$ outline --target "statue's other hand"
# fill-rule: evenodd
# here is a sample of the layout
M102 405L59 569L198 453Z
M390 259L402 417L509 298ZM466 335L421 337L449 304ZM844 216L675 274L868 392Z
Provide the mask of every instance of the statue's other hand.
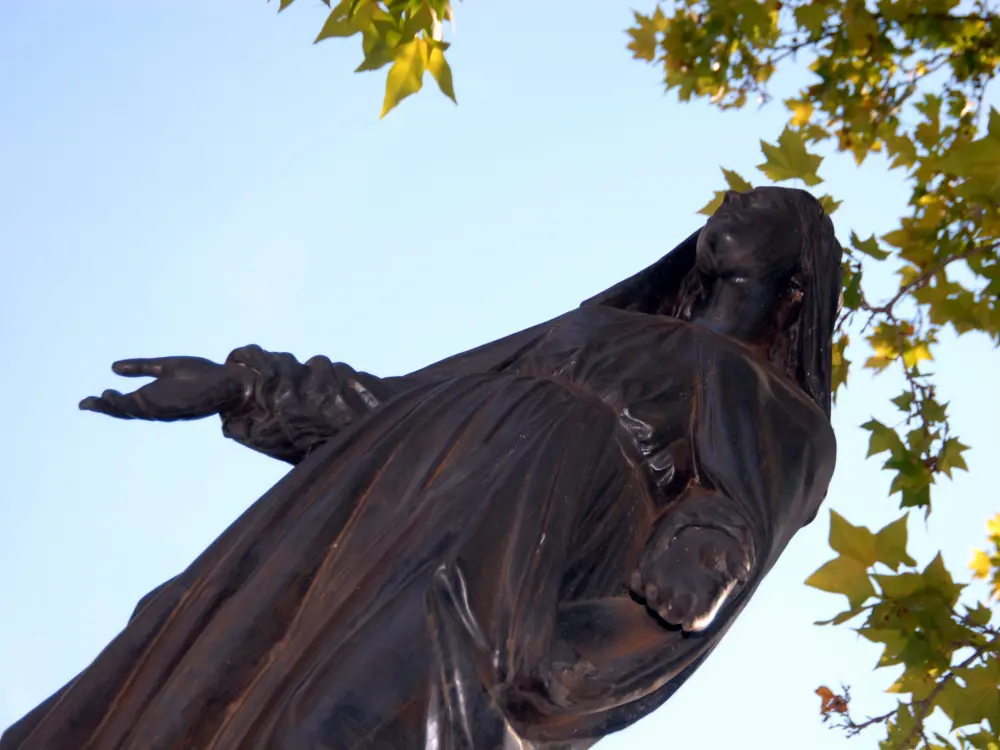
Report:
M79 408L123 419L140 419L156 421L171 421L197 419L239 407L246 399L250 391L253 372L239 365L223 365L198 357L177 356L146 359L131 359L115 362L111 368L116 374L127 377L151 377L155 379L131 393L123 394L115 390L107 390L99 397L87 397L80 402Z
M679 626L687 632L699 632L708 628L723 605L746 579L752 562L745 546L732 535L720 529L702 526L687 526L669 538L659 540L648 549L639 568L630 578L631 591L668 624Z

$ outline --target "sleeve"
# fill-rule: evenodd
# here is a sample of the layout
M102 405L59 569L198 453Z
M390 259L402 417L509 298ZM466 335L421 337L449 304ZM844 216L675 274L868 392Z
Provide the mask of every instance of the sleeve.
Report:
M756 552L759 578L768 571L793 536L814 516L830 484L836 458L836 441L829 423L801 397L756 371L745 357L706 356L703 360L702 392L699 399L700 419L694 434L697 469L703 481L717 493L730 499L727 510L733 522L740 518ZM713 504L713 513L720 506Z
M267 352L254 344L233 351L226 360L227 365L242 365L255 373L252 388L240 409L221 414L224 435L249 448L292 464L297 464L314 449L399 392L401 386L400 379L385 380L321 356L314 357L302 364L292 354Z
M552 323L545 323L446 359L405 376L381 378L319 355L302 364L292 354L269 352L254 344L233 350L225 364L246 367L255 373L252 389L240 408L221 415L224 435L249 448L294 465L300 462L313 450L394 396L418 386L471 374L501 372L514 365L552 329Z

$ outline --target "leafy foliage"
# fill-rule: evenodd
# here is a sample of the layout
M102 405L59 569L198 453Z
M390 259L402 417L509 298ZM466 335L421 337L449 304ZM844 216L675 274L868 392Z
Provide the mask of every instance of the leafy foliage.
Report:
M773 141L761 141L763 161L757 168L772 182L794 182L812 188L822 184L820 150L848 155L859 165L878 153L910 188L909 206L896 227L880 237L851 234L845 250L843 304L833 348L835 396L859 368L878 374L897 367L906 385L881 415L861 425L869 434L869 457L878 456L892 477L890 492L907 514L875 533L832 513L830 543L837 556L808 578L811 586L847 597L847 609L823 624L861 623L857 632L883 649L877 667L903 670L890 690L900 701L890 713L860 721L853 719L849 693L818 688L823 716L853 735L875 725L885 729L884 750L964 748L1000 750L1000 630L990 622L1000 591L1000 515L989 522L989 545L972 560L974 578L986 580L992 589L987 602L960 603L964 587L956 583L939 555L921 568L906 550L909 509L931 513L934 485L957 470L967 470L965 445L952 431L948 402L938 393L932 372L943 331L984 334L1000 345L1000 111L985 111L984 94L1000 69L1000 15L990 0L793 0L673 0L646 13L635 12L627 46L635 58L662 69L664 85L682 101L705 97L722 111L771 101L768 84L781 69L796 64L807 66L814 79L785 101L787 124ZM361 35L364 57L358 72L389 66L382 116L420 88L428 70L446 95L455 100L440 24L452 18L449 0L343 0L332 9L317 39ZM893 268L899 280L894 291L881 301L870 298L864 276L874 268ZM949 737L927 731L925 720L939 710L953 723ZM728 190L748 191L751 182L734 171L722 169ZM723 188L701 210L710 215L725 197ZM841 204L830 195L820 196L829 214Z
M824 686L818 689L823 718L855 735L875 725L885 725L888 737L880 744L884 750L903 748L983 748L996 747L1000 731L1000 628L991 625L993 613L986 603L962 604L960 600L964 586L955 582L939 554L921 570L907 552L907 514L877 532L853 524L831 511L830 546L840 554L810 577L807 584L847 597L848 609L819 625L855 622L858 634L883 649L875 668L901 668L900 674L888 691L900 697L898 706L887 713L859 721L852 716L849 689L839 694ZM985 568L978 553L973 565L977 577L1000 581L1000 515L990 523L991 539L999 554L986 557ZM939 710L951 721L952 740L936 734L931 738L924 721ZM993 599L1000 594L994 584Z
M457 103L451 69L445 57L449 44L443 41L443 21L453 21L451 0L344 0L332 6L330 0L322 0L330 12L315 42L333 38L361 36L363 59L355 72L375 71L390 66L386 79L385 95L381 118L393 109L404 99L422 89L425 71L432 75L442 93ZM279 0L279 12L285 10L295 0Z
M803 60L815 78L785 102L788 123L774 143L762 141L764 162L757 168L773 182L798 181L809 188L821 184L819 147L850 155L859 166L873 153L880 153L911 187L909 209L896 228L879 238L851 233L844 266L843 310L835 340L833 382L836 393L858 366L876 373L898 366L907 388L892 400L890 413L861 425L869 434L869 455L882 457L901 507L931 510L933 487L942 475L951 478L955 469L967 470L966 447L951 429L947 402L939 397L931 371L943 329L950 327L959 336L976 330L1000 344L1000 115L983 106L985 90L1000 69L1000 16L983 1L961 13L955 0L676 0L669 15L659 6L650 14L636 13L629 46L635 58L662 67L665 85L683 100L704 96L722 110L770 100L767 84L783 64ZM859 633L884 648L878 666L903 668L890 691L900 698L893 712L859 722L851 716L850 697L821 686L822 714L852 734L877 725L885 728L884 749L1000 747L1000 631L992 626L988 604L959 605L961 591L939 556L920 570L906 550L906 515L876 533L831 514L830 545L839 555L811 575L808 585L847 597L847 609L824 624L841 625L864 617ZM974 575L991 581L995 598L1000 584L1000 519L990 525L993 552L976 553ZM895 266L899 285L888 299L875 302L865 293L865 272L880 264ZM924 721L937 709L952 720L952 738L928 734ZM865 343L868 353L847 359L851 331ZM747 180L724 169L729 189L746 190ZM720 190L702 212L711 213L725 196ZM829 213L839 206L829 195L821 197Z

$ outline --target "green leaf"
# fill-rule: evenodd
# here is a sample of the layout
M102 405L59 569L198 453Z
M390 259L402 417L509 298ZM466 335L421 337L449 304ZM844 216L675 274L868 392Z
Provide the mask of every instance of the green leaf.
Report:
M875 575L874 577L880 588L884 599L905 599L925 589L925 582L920 574L906 572L896 575Z
M1000 661L995 657L990 657L984 666L953 669L954 673L962 679L964 686L952 681L942 692L938 703L952 721L952 729L979 723L987 719L995 727L1000 727Z
M861 308L863 302L863 298L861 292L861 287L863 275L863 270L860 264L845 260L842 264L843 282L842 297L844 306L849 310L857 310Z
M948 438L944 443L940 452L937 458L936 467L938 470L944 473L950 478L954 469L968 471L968 467L962 454L970 448L963 444L957 438Z
M850 235L851 243L852 247L860 252L877 260L883 260L889 257L890 253L879 248L877 239L873 234L867 240L861 240L856 233L852 231Z
M753 189L752 184L734 171L723 168L722 169L725 179L730 188L738 192L747 192Z
M991 622L993 615L992 610L988 607L981 603L977 603L976 608L967 607L969 619L976 625L981 627L987 625Z
M729 189L741 192L746 192L753 189L751 183L746 180L736 172L725 168L721 168ZM722 204L727 192L726 190L719 190L714 192L712 199L698 211L699 214L710 216L714 214Z
M810 2L795 7L794 12L794 17L797 23L808 31L813 35L817 36L821 34L824 22L829 14L828 7L821 3L814 3Z
M1000 735L991 733L984 730L971 734L964 735L964 740L971 744L977 750L1000 750Z
M831 215L842 205L842 201L838 201L827 195L821 195L818 199L826 214Z
M922 700L934 690L938 682L935 676L929 673L924 665L913 665L907 667L902 674L885 692L892 694L912 694L914 700Z
M851 524L835 511L830 510L831 520L829 542L831 547L840 554L856 561L866 568L874 564L877 560L876 547L876 537L869 529Z
M915 566L917 562L907 553L908 535L908 513L888 525L875 534L875 548L877 561L888 566L894 571L898 570L900 565Z
M833 624L834 625L839 625L857 617L864 611L861 607L857 609L850 609L839 614L827 620L817 621L813 624L821 626Z
M852 609L861 607L867 599L876 593L867 572L866 566L849 557L839 556L824 565L806 580L806 585L828 592L842 594L846 596Z
M386 114L394 108L404 99L420 90L427 59L427 42L420 38L416 38L400 47L387 76L384 102L380 118L384 118Z
M658 43L657 34L660 30L654 17L644 15L633 10L635 24L627 30L630 40L627 47L632 52L635 59L651 62L655 60ZM662 11L658 7L655 12L662 17Z
M786 127L779 137L776 146L761 140L761 147L765 157L765 162L757 167L767 176L774 181L801 179L809 186L816 186L822 181L816 173L824 157L808 153L801 134Z
M889 450L893 456L904 455L907 451L895 429L889 427L876 420L872 419L860 427L871 432L869 443L869 448L866 458Z
M908 640L905 634L896 629L888 628L878 628L867 626L858 629L857 633L871 642L883 644L884 648L877 667L891 666L900 663L900 656L906 647Z
M951 574L945 566L942 556L939 552L921 574L926 588L937 593L952 606L956 603L964 586L955 583Z
M920 412L924 419L930 422L940 423L946 421L946 408L947 404L942 405L932 398L924 398L920 403ZM962 446L963 450L968 446Z
M912 485L906 483L908 480L902 475L898 475L893 485L892 492L899 491L901 494L900 507L905 508L930 507L930 484ZM904 478L904 482L899 482L900 478Z
M892 399L891 402L900 410L908 413L914 400L913 392L909 391L903 391L900 395Z
M965 180L965 194L971 197L985 197L993 200L1000 198L1000 135L995 135L991 132L986 137L957 147L947 152L937 165L940 170L951 173Z

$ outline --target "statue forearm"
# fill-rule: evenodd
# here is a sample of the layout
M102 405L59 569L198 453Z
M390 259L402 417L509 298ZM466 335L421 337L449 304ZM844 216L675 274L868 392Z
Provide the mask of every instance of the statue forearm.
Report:
M291 354L268 352L254 345L234 350L225 363L244 366L254 373L246 398L239 408L221 414L224 435L248 447L292 464L298 463L315 448L340 432L393 395L396 389L380 378L358 371L343 363L335 363L320 355L300 364Z

